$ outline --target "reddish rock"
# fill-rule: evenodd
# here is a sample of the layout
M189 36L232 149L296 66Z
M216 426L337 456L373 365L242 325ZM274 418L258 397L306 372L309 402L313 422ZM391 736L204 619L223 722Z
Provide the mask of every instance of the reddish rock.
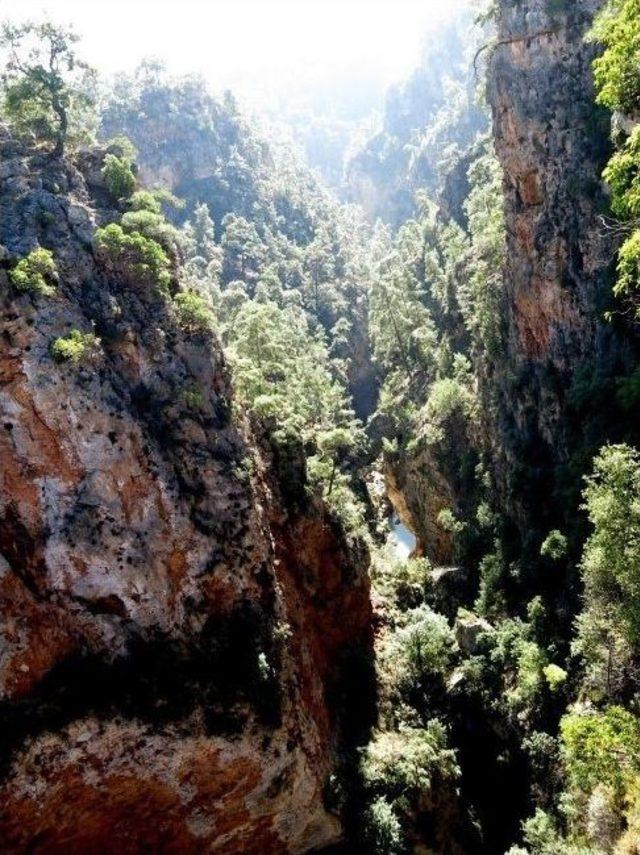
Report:
M5 852L181 852L267 853L303 852L340 839L340 821L324 806L323 791L344 741L338 698L349 697L348 655L370 648L370 611L365 554L348 548L342 533L319 502L289 508L280 492L267 440L257 442L247 422L232 409L233 388L221 349L213 334L189 339L176 326L168 300L110 276L93 256L90 240L94 221L108 221L113 212L94 211L82 175L70 166L22 153L30 168L0 184L0 243L7 251L0 274L0 461L0 707L3 769L0 784L0 851ZM53 250L61 284L53 298L18 295L9 285L6 268L39 243ZM102 349L85 364L55 364L50 355L51 341L73 328L96 331ZM203 406L189 406L183 390L198 387ZM95 165L86 155L83 166L97 182ZM251 478L241 463L253 461Z

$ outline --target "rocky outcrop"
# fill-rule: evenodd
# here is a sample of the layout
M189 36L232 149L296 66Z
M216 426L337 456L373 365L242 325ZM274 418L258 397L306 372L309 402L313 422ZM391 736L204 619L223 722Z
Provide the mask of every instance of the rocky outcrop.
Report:
M266 439L258 439L234 403L231 378L215 335L187 335L177 326L168 298L108 276L92 252L94 225L112 218L91 155L83 164L93 183L90 196L84 176L74 167L25 150L4 133L0 142L0 410L0 765L0 849L4 852L304 852L340 839L340 821L325 805L324 790L347 727L361 725L348 716L350 691L363 692L354 663L369 647L370 614L365 552L348 544L322 505L280 488L278 460ZM52 249L60 281L53 297L16 293L7 271L37 244ZM101 343L83 361L58 363L51 358L51 341L73 329L96 333Z
M493 110L496 151L504 169L508 239L507 301L510 311L510 349L522 359L534 362L550 361L560 369L575 359L575 352L593 347L595 295L612 256L597 215L602 198L600 179L607 128L602 123L598 132L590 65L595 50L585 42L585 35L602 0L550 4L545 0L514 3L507 0L501 4L498 40L490 64L490 97Z
M438 516L442 510L455 508L456 502L451 484L431 454L427 451L413 457L407 456L397 461L387 462L384 471L387 494L395 512L406 527L415 534L417 543L416 550L417 555L425 555L434 563L438 565L449 563L453 560L453 537L438 523Z
M489 429L499 462L498 479L504 493L503 506L516 516L522 535L536 542L535 530L547 531L566 514L569 527L575 523L581 473L614 424L622 425L625 417L617 412L614 376L627 374L637 357L637 337L621 317L611 324L604 321L604 311L611 299L611 274L616 248L615 239L603 224L601 214L607 210L606 190L600 176L608 154L609 117L595 106L591 69L595 48L585 37L603 0L575 0L564 2L502 0L498 5L498 42L489 51L489 99L492 107L496 153L503 167L508 250L504 282L504 309L508 330L505 354L486 385L501 388L501 401L489 403L494 420Z
M187 217L196 203L206 202L218 230L225 215L230 212L253 219L256 204L267 208L270 201L264 187L273 171L274 162L269 147L242 117L232 94L228 91L220 101L210 95L203 79L198 77L170 78L161 67L143 62L131 76L122 76L104 102L99 132L103 140L125 134L138 150L137 163L141 180L147 187L161 187L175 193L185 202Z

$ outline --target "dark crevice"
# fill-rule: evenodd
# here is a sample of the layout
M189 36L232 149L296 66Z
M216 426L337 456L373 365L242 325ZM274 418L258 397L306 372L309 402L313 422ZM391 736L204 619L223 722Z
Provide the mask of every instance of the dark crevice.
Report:
M246 604L226 619L209 619L196 642L183 642L161 637L150 639L131 637L126 655L107 662L103 656L87 654L77 655L57 665L41 680L35 693L20 701L6 701L0 705L0 766L4 772L15 753L27 738L33 738L46 731L58 731L75 720L90 716L106 721L116 718L139 721L159 730L170 724L190 729L189 719L194 712L200 712L207 734L238 735L252 713L268 728L276 728L280 722L280 701L277 676L277 657L272 654L268 676L261 672L257 651L268 650L269 632L264 615L254 605Z

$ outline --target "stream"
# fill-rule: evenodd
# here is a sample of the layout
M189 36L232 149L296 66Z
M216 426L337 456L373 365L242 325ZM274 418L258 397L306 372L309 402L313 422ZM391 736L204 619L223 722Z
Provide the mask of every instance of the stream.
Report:
M389 541L397 558L402 559L407 559L416 547L416 536L397 518L390 519L390 528Z

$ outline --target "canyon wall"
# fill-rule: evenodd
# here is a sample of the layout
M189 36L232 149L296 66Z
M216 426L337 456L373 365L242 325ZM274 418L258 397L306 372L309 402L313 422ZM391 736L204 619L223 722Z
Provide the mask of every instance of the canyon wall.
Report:
M486 383L500 389L490 440L500 461L498 472L504 502L525 540L537 541L539 533L561 522L570 528L575 522L582 475L602 442L628 423L616 398L616 377L626 375L637 359L637 336L618 311L611 322L605 320L605 310L613 308L611 290L617 242L607 223L608 201L601 174L609 153L609 115L595 105L591 65L596 49L586 37L603 0L524 0L503 0L498 5L498 32L495 46L488 48L488 95L493 114L496 153L504 171L507 255L504 283L504 310L507 332L505 354Z
M86 153L78 168L23 148L3 129L0 136L0 459L0 848L3 852L156 851L247 853L303 852L340 839L340 820L327 806L326 787L340 749L363 724L367 679L362 666L371 644L366 550L348 542L323 505L306 497L303 456L285 460L239 411L223 354L214 334L185 334L177 324L168 298L137 282L126 283L99 263L92 246L94 228L116 217L100 175L100 153ZM38 244L52 249L59 274L53 296L20 295L10 283L9 269ZM51 342L74 329L94 333L100 341L80 362L55 362ZM282 490L279 472L287 471L287 491Z

